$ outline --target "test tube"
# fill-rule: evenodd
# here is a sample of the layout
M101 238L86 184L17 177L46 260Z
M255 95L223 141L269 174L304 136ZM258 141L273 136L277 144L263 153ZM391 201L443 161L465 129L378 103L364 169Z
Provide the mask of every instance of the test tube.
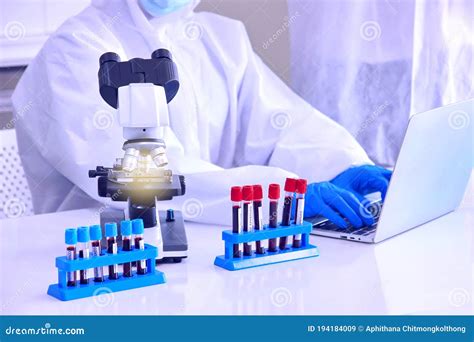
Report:
M90 227L90 234L92 250L92 256L94 257L98 257L102 255L101 241L102 237L102 233L101 226L99 225L94 225ZM104 280L103 267L99 266L101 267L95 267L94 270L94 281L97 282L103 282Z
M282 226L289 226L291 222L290 223L291 217L292 202L296 188L296 179L291 178L287 178L285 182L284 191L285 189L285 194L283 212L282 222ZM288 237L284 236L280 238L279 247L281 251L287 248L287 238Z
M121 221L121 226L122 246L122 250L125 251L132 251L132 222L129 220L123 220L125 221ZM131 277L132 275L132 263L130 262L125 262L123 265L123 273L124 277Z
M232 231L234 234L238 234L242 232L241 206L242 196L242 188L239 186L235 186L231 188L232 213ZM233 257L238 259L241 255L240 250L240 244L233 244Z
M89 227L82 227L78 228L78 238L79 258L82 259L89 259L90 255L89 245L90 239ZM79 275L80 273L80 284L89 284L88 269L83 269L85 270L80 270Z
M144 242L143 233L144 235L144 224L142 219L134 219L132 222L132 229L134 236L134 248L138 250L143 250L145 249ZM146 260L142 259L137 262L137 274L142 275L147 273L147 271Z
M65 242L67 246L66 249L66 256L67 260L75 260L77 257L76 253L77 235L77 230L73 228L69 228L65 230ZM77 273L76 271L72 271L67 273L67 286L74 286L76 285Z
M243 206L243 232L253 232L253 212L252 208L253 194L253 186L245 186L242 188ZM249 242L245 242L243 247L244 251L244 256L251 256L253 249L253 241Z
M254 228L256 232L263 229L262 205L263 195L263 190L261 185L253 185L253 198ZM266 249L262 246L262 242L260 240L256 242L256 254L264 254Z
M110 254L117 254L117 248L118 250L117 243L117 224L113 222L114 223L106 223L105 226L105 230L107 241L107 253ZM113 264L108 266L108 276L110 280L114 280L118 279L118 268L117 264Z
M305 195L307 188L307 181L304 179L298 179L296 186L296 204L295 225L299 225L303 224L304 215ZM295 248L301 247L301 234L293 235L293 242L292 246Z
M280 196L280 184L269 184L268 197L270 201L269 206L269 228L274 229L278 227L278 204ZM268 250L271 252L277 252L277 238L273 238L269 239L268 246Z

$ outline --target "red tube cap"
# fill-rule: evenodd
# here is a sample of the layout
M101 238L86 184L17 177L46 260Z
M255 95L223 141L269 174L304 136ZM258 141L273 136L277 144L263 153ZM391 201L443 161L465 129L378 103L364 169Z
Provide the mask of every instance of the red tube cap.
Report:
M253 200L262 200L263 198L263 189L261 185L253 185Z
M242 190L243 198L244 201L253 201L253 187L251 186L244 186Z
M280 197L280 185L278 184L270 184L269 187L268 194L268 198L272 200L278 200Z
M242 201L242 188L239 186L233 186L231 189L231 201L238 202Z
M297 181L296 188L296 192L300 194L305 194L307 190L307 180L305 179L298 179Z
M287 178L285 182L284 190L287 192L294 192L296 191L296 187L297 179L291 178Z

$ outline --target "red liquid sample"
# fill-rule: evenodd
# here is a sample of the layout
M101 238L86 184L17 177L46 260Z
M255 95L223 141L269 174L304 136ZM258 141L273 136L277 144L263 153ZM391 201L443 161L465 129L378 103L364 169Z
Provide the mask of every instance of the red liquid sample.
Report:
M278 202L276 201L270 201L269 210L269 227L272 228L277 228L278 224ZM271 238L273 239L269 239L269 245L268 250L271 252L275 252L277 249L277 239L275 238Z
M103 282L104 280L102 269L102 267L101 266L99 271L99 268L98 268L94 270L94 281L97 282ZM100 241L93 241L91 244L93 249L97 249L99 252L98 256L99 255L100 255L101 246Z
M290 225L291 211L292 197L290 196L285 196L284 202L283 213L282 222L282 226L288 226ZM283 250L287 248L287 237L285 236L280 238L279 249Z
M261 212L262 202L260 201L255 201L253 203L254 219L255 223L254 226L256 231L260 230L262 229L261 222ZM262 243L259 239L259 241L256 241L256 253L259 254L263 254L265 253L265 249L262 245Z
M138 261L137 262L137 274L142 275L147 273L146 261L144 260L140 260ZM142 249L143 242L143 238L141 237L135 237L134 241L135 245L135 249L140 250Z
M114 237L112 237L107 239L107 253L112 254L117 254L117 245L116 241ZM117 265L109 265L108 268L109 279L114 280L118 279L118 274Z
M249 226L251 223L249 219L250 211L250 204L248 203L244 203L243 206L243 218L244 216L243 223L243 230L244 232L248 232L250 228ZM252 254L252 245L248 243L244 243L244 255L247 256L251 256Z
M232 211L232 217L233 223L232 227L232 232L236 234L240 233L240 210L241 210L240 206L233 206ZM233 256L234 258L238 258L241 256L239 244L234 244L233 247Z
M80 284L88 284L89 282L89 280L87 276L87 270L80 270ZM84 250L80 250L79 253L79 258L84 258Z
M76 286L76 271L72 271L74 272L68 272L68 277L67 286ZM68 246L67 249L68 260L74 260L75 258L76 252L76 248L73 246Z
M132 264L131 262L127 262L123 264L123 275L126 277L132 277ZM122 242L122 250L125 251L131 251L131 240L129 239L123 239Z

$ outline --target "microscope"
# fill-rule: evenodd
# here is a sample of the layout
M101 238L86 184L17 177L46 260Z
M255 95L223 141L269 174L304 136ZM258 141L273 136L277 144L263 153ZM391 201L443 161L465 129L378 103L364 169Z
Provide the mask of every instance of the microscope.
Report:
M182 213L171 209L164 211L157 211L157 201L171 200L175 196L185 195L185 176L175 174L166 167L168 163L164 139L164 127L169 126L169 118L168 103L173 100L179 89L178 74L170 52L164 48L152 52L151 59L134 58L128 61L121 62L117 53L107 52L100 57L100 66L98 74L100 94L106 103L117 110L118 122L123 129L124 142L122 147L124 154L122 158L118 158L112 167L97 166L95 170L89 170L89 178L98 177L98 194L102 197L107 197L114 201L127 201L128 205L125 211L107 208L100 213L101 227L107 222L117 222L119 227L120 220L142 218L145 226L145 240L158 247L158 260L166 262L178 262L187 257L187 242Z

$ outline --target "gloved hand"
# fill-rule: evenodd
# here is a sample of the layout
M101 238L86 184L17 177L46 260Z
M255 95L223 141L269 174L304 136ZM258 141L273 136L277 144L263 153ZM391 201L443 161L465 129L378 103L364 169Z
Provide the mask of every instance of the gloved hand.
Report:
M374 221L371 214L362 204L355 195L329 182L322 182L320 183L313 183L308 185L305 200L305 217L311 217L317 215L321 215L325 217L341 228L346 228L347 224L343 217L347 218L354 227L359 228L363 225L372 225Z
M381 167L373 165L362 165L364 166L351 167L334 178L331 183L354 194L358 198L360 202L365 203L364 196L370 193L377 192L381 192L382 200L384 200L392 173L391 171Z

